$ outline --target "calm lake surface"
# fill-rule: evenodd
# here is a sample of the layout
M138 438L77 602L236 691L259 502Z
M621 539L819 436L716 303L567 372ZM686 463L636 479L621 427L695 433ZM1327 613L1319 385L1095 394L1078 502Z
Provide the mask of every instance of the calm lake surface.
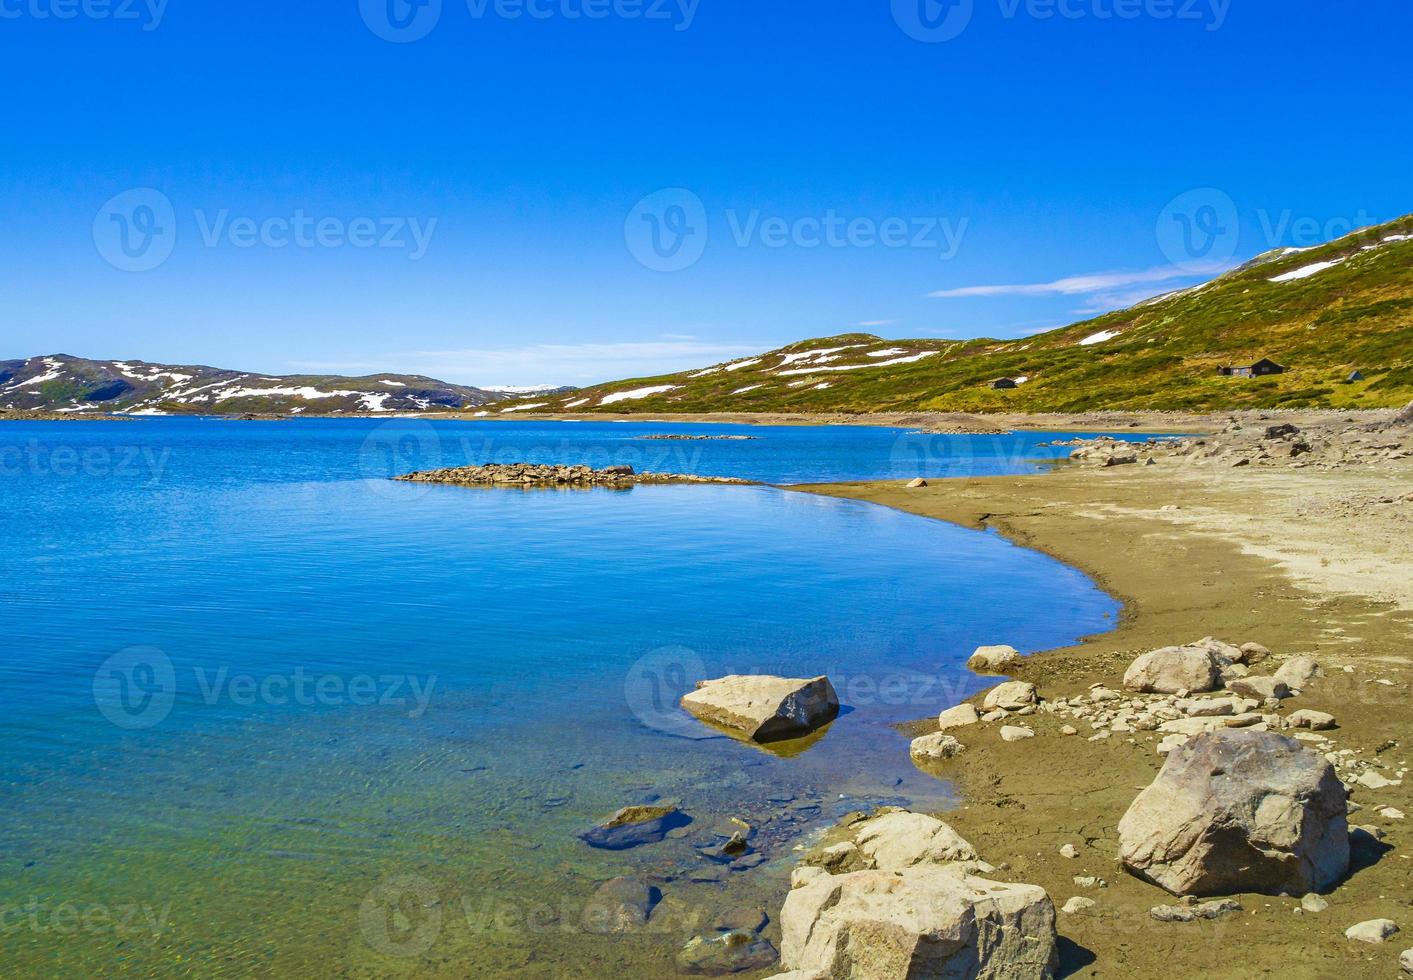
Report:
M259 422L148 418L131 422L0 423L0 480L6 504L5 560L0 566L0 975L11 976L671 977L681 943L735 908L779 909L798 847L846 812L886 802L940 810L949 804L947 784L912 767L894 723L935 713L984 685L960 665L981 642L1042 650L1109 627L1118 606L1078 572L990 536L871 506L764 487L668 486L616 491L487 491L389 482L387 476L420 468L496 461L579 462L787 483L1030 472L1069 450L1038 446L1071 434L947 437L878 428L386 420ZM733 673L830 674L847 709L822 737L765 751L716 734L681 714L675 699L698 678ZM647 934L611 939L583 930L579 915L598 884L623 873L649 876L664 896ZM681 836L626 851L592 850L576 835L622 805L672 799L693 819ZM699 852L731 833L733 816L754 826L754 868L715 864ZM755 436L751 441L648 441L661 432Z

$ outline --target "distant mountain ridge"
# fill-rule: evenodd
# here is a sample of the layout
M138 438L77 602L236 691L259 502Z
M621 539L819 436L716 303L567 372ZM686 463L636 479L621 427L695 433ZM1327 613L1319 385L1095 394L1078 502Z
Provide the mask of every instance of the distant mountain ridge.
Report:
M69 412L119 412L135 414L231 414L256 413L322 415L460 410L474 408L518 395L520 391L503 391L452 384L423 376L382 373L355 378L321 375L274 376L201 366L159 364L136 360L93 360L60 354L0 362L0 408Z
M1164 409L1208 411L1268 407L1400 407L1413 399L1413 215L1312 248L1272 250L1213 280L1062 328L1015 340L886 340L866 332L819 338L700 369L587 387L565 396L509 402L498 411L652 413L690 412L1057 411ZM1255 378L1221 376L1219 367L1248 366L1267 357L1290 369L1287 373Z

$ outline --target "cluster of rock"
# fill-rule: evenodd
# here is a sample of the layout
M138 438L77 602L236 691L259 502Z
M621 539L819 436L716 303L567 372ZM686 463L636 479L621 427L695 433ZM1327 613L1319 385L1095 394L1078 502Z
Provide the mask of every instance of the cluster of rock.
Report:
M1042 980L1055 976L1058 960L1054 905L1044 889L1034 885L1003 883L979 876L996 870L979 858L973 846L937 818L894 808L882 808L872 814L852 814L792 873L792 889L781 910L781 965L786 971L774 980L820 980L853 977L888 980L922 977L982 977Z
M559 465L516 463L458 467L416 472L395 477L398 481L466 486L587 488L594 487L627 488L641 484L746 484L751 482L734 478L658 473L638 473L629 465L610 466L596 469L585 465Z
M1051 444L1075 446L1069 457L1074 462L1102 467L1140 463L1150 465L1163 460L1238 467L1250 465L1333 468L1354 465L1369 465L1413 458L1413 405L1389 419L1375 423L1327 422L1307 423L1302 427L1290 422L1274 422L1266 415L1249 418L1233 417L1227 426L1214 435L1184 439L1155 438L1144 442L1125 442L1108 436Z
M754 441L760 437L746 435L709 435L687 434L652 434L638 437L643 440L656 441Z

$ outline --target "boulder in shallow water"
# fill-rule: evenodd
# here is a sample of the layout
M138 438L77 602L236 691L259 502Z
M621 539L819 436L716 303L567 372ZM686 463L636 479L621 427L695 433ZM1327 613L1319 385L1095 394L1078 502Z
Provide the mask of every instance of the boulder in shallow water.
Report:
M662 897L656 890L638 878L618 877L607 882L594 893L581 914L580 923L585 932L601 935L614 935L626 933L646 925L655 904Z
M952 759L963 751L965 747L953 736L938 732L916 738L910 744L910 756L915 763L934 763Z
M670 831L690 824L692 819L671 804L652 804L624 807L599 825L579 836L592 847L610 850L622 850L663 840Z
M1053 977L1058 963L1054 905L1043 889L1032 885L1000 883L923 864L898 872L866 870L842 875L819 876L790 892L781 913L783 967L806 976L900 980L924 977L961 977L1015 980L1042 980Z
M749 930L732 930L724 932L693 937L677 955L676 966L681 973L693 975L722 976L740 972L759 970L774 964L779 956L773 944Z
M1197 735L1171 752L1156 780L1139 795L1119 824L1120 860L1127 871L1178 895L1217 896L1244 892L1299 894L1327 889L1345 877L1350 859L1345 790L1326 758L1295 740L1270 732L1232 730Z
M697 718L739 732L758 743L804 736L833 720L839 711L838 696L825 675L810 679L785 678L763 675L731 675L723 678L698 682L697 689L682 697L681 705Z
M978 646L967 662L967 667L977 673L997 673L1003 668L1021 659L1019 652L1012 646L1004 645Z

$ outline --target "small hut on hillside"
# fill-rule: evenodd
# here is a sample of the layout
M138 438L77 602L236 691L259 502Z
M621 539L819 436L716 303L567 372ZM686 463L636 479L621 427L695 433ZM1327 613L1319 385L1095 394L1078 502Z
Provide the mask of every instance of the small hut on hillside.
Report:
M995 380L991 383L991 388L995 390L1006 390L1015 389L1019 386L1014 379L1007 377L1003 377Z
M1268 358L1263 358L1248 366L1224 366L1218 368L1218 373L1223 376L1250 378L1283 374L1289 369Z

